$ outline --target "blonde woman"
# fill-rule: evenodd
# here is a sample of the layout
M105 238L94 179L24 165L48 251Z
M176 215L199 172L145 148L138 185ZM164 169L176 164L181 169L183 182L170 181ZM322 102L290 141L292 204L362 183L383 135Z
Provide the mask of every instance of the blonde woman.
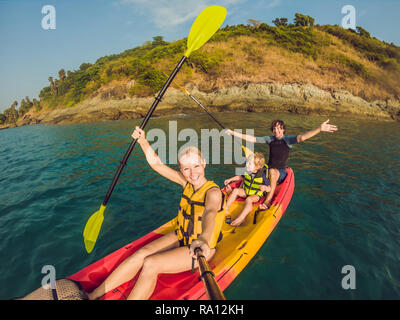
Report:
M199 246L208 261L215 255L215 248L220 236L220 232L224 218L224 211L225 203L223 194L218 186L212 181L208 181L204 174L206 165L201 153L196 147L187 147L178 154L179 171L175 170L164 164L151 147L145 136L145 132L137 126L132 135L139 143L151 168L161 175L183 187L183 193L180 203L176 227L174 231L170 232L148 244L137 251L120 264L107 278L102 284L89 294L89 299L97 299L109 291L130 280L141 270L135 285L127 299L132 300L141 300L148 299L152 294L155 288L158 274L163 273L178 273L192 269L192 260L194 256L194 249ZM197 261L194 266L197 267Z

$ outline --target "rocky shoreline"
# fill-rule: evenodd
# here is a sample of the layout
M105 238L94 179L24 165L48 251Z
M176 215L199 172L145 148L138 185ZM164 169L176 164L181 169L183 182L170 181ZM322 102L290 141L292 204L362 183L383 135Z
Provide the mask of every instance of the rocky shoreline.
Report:
M296 83L286 84L271 83L252 83L228 87L212 92L202 92L192 85L188 85L187 89L206 107L212 112L236 111L259 112L273 111L278 112L287 112L299 114L320 114L326 116L341 116L367 118L385 120L400 120L400 101L394 100L383 100L367 101L341 89L323 90L311 84L300 84ZM128 98L119 100L105 99L98 93L74 107L62 109L56 109L49 112L29 112L14 125L4 125L1 129L18 126L29 125L40 123L51 124L64 124L142 118L147 112L155 97L137 98ZM170 87L153 115L155 116L183 113L187 114L199 112L199 107L181 91Z

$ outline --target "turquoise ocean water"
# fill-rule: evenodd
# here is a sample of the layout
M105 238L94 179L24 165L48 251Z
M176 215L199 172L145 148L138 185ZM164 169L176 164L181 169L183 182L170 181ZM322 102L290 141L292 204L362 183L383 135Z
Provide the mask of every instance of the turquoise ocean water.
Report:
M323 133L292 149L289 164L294 170L296 187L290 205L277 227L251 262L225 292L228 299L400 299L400 127L399 123L331 118L330 123L338 125L339 131L333 134ZM43 265L54 265L57 278L65 277L144 235L176 215L181 188L153 172L147 164L139 145L135 148L108 204L102 229L94 251L89 256L84 250L82 232L88 218L101 204L116 170L131 141L130 134L140 120L56 126L48 125L27 126L0 131L0 300L22 296L39 287L44 276L41 272ZM315 128L324 121L325 117L262 113L220 113L215 116L229 128L254 128L256 136L269 135L269 126L272 120L280 118L287 122L287 135L296 135ZM218 128L206 115L200 114L187 116L171 116L150 120L147 129L160 128L168 134L169 120L177 121L178 132L190 127L200 134L201 128ZM210 164L206 169L206 176L221 185L225 179L234 175L235 164ZM356 273L356 289L343 290L341 283L344 276L341 268L346 265L354 266ZM255 149L268 155L268 147L256 143Z

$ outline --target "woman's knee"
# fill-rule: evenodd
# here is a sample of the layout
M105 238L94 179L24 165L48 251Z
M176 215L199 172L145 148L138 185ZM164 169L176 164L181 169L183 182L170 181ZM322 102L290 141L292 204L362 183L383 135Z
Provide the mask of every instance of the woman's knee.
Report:
M142 270L142 274L149 275L156 275L158 274L159 266L157 263L156 258L155 260L152 256L148 256L144 258Z
M136 263L140 261L143 263L146 257L150 255L150 252L145 247L138 250L133 254L125 260L128 263Z

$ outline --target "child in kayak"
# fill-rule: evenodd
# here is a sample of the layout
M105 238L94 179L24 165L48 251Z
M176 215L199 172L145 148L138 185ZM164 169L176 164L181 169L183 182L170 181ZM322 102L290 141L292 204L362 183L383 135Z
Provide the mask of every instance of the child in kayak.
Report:
M269 169L269 178L271 186L271 190L263 204L260 205L260 209L264 209L269 208L276 186L284 181L287 173L286 168L290 151L293 145L299 143L303 142L322 132L327 132L332 133L338 130L337 126L329 124L329 119L328 119L315 129L296 136L285 136L286 126L283 120L274 120L271 124L270 130L271 130L274 136L268 136L256 137L240 133L227 129L226 133L231 135L253 143L264 143L268 144L270 148L268 165Z
M176 226L174 231L170 232L142 247L124 261L107 277L103 283L92 292L88 294L89 299L97 299L109 291L132 279L140 270L140 274L127 300L144 300L150 298L156 286L159 273L179 273L197 267L197 261L193 266L194 249L200 248L208 261L215 255L215 246L219 239L224 218L225 198L219 187L212 181L207 180L205 173L206 163L199 149L195 147L188 147L178 153L179 171L165 165L154 151L145 137L144 131L137 126L132 136L140 145L151 168L164 177L182 186L183 194L180 203Z
M239 197L246 198L244 207L242 211L235 220L231 222L231 225L237 227L244 221L247 215L251 212L253 204L254 203L259 201L265 192L270 192L271 188L267 176L268 167L265 164L265 159L262 153L256 152L247 158L245 174L233 177L229 179L225 180L225 186L235 181L241 180L242 182L240 187L232 190L227 200L226 213L233 202Z

